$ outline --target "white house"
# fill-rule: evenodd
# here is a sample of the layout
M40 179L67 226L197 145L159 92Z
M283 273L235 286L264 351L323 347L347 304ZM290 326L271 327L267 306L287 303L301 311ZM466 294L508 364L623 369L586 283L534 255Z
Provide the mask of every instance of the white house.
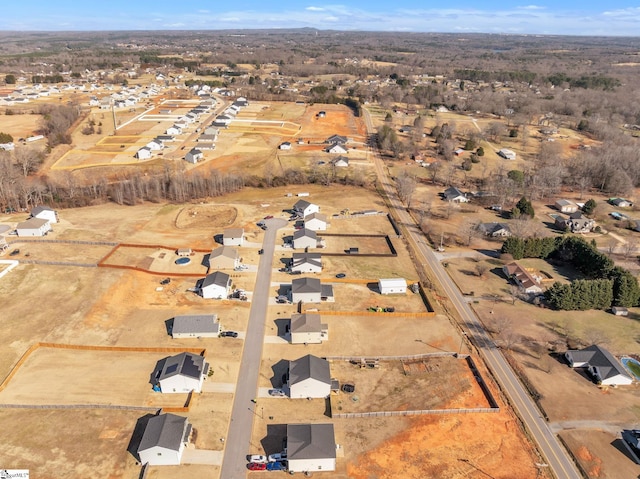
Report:
M629 385L633 382L632 378L618 360L608 351L602 347L597 345L593 345L581 350L569 350L564 354L572 368L588 368L589 373L593 376L598 384L607 385Z
M516 158L516 153L511 150L503 148L497 152L498 155L505 159L510 160L515 160Z
M154 373L154 378L162 393L176 393L201 392L205 374L208 372L209 366L205 361L204 357L191 353L184 352L174 356L168 357L159 362Z
M289 361L288 381L289 393L290 398L323 398L328 396L331 391L331 379L329 361L312 355L307 355L296 360Z
M324 301L334 301L333 286L326 284L325 285L321 284L320 280L316 278L300 278L292 280L291 295L291 302L299 302L318 303Z
M229 228L224 230L223 235L223 245L228 246L242 246L244 241L244 230L241 228Z
M204 158L203 152L198 149L194 148L192 148L185 156L185 160L190 163L195 164L199 161Z
M292 146L290 142L284 142L280 144L278 148L281 150L290 150Z
M337 143L334 144L330 145L326 150L327 153L336 154L344 154L349 153L347 149L344 145Z
M294 213L303 218L314 213L318 213L321 208L317 205L309 202L305 200L300 199L293 205L293 209Z
M46 235L51 229L51 225L49 221L45 219L37 218L31 218L27 220L18 224L16 228L17 235L20 237L41 237Z
M536 278L524 268L516 262L513 262L503 266L503 272L507 278L515 283L522 292L533 294L542 292L542 289L537 278Z
M217 315L213 314L205 314L201 315L188 315L174 316L171 331L173 339L210 337L218 337L220 330L220 325L217 321Z
M309 472L335 471L336 467L336 445L333 424L287 424L287 453L288 469L290 473L300 472L304 473Z
M322 262L320 253L313 253L305 252L303 253L293 253L293 256L291 266L291 272L300 273L318 273L322 272Z
M327 229L327 219L326 215L317 212L311 214L304 217L304 228L315 231L323 231Z
M319 344L328 339L328 324L321 324L321 317L319 314L307 313L300 314L296 313L291 316L289 328L290 336L292 344Z
M152 155L151 150L149 147L146 146L141 148L136 152L135 157L142 160L151 158Z
M456 187L449 187L444 191L443 196L446 201L458 203L464 203L469 202L469 197Z
M174 124L174 125L170 127L166 130L166 134L169 135L178 135L182 134L182 128Z
M201 296L206 299L225 299L228 297L231 279L229 275L219 271L213 273L208 275L203 279L198 281L197 287L200 291Z
M178 465L180 464L183 451L189 441L192 428L188 422L187 418L171 414L162 414L151 418L150 417L137 450L141 464L148 464L152 466L163 465Z
M336 167L348 167L349 165L349 158L342 156L338 157L331 163Z
M158 151L163 149L163 142L157 139L155 139L146 144L146 146L152 151Z
M379 279L378 285L380 293L384 295L389 294L406 294L407 286L406 280L403 278L390 278L386 279Z
M209 256L209 268L217 270L234 269L239 266L240 262L239 252L236 248L229 246L220 246L212 251Z
M293 248L295 249L318 248L319 244L319 240L317 235L315 231L305 228L295 231L293 235Z
M32 218L36 218L48 220L52 224L58 223L58 216L56 211L49 207L45 206L37 206L31 210L30 214Z

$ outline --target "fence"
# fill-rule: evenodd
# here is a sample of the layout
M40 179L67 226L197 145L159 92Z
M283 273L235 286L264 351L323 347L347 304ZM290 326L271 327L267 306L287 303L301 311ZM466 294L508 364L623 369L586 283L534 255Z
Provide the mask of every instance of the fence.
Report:
M301 311L304 312L313 313L322 315L343 316L368 316L391 317L419 318L430 317L434 317L436 313L432 311L422 312L391 312L357 311L340 311L318 310L314 310L313 309Z
M353 413L340 413L332 414L332 417L337 418L353 418L376 417L408 416L419 415L457 414L482 413L495 413L500 411L496 408L462 408L460 409L449 409L427 410L394 411L382 411Z
M96 267L99 265L96 263L83 263L71 262L53 261L31 260L27 260L21 259L19 263L26 264L52 265L59 266L64 266L87 267Z
M391 356L378 356L374 357L354 356L329 356L323 357L327 360L332 360L336 361L340 360L349 361L355 361L359 362L363 360L380 360L384 361L391 360L415 360L438 357L457 357L457 353L453 352L436 352L434 353L425 353L413 355Z
M119 244L114 242L96 241L74 240L61 240L39 239L30 239L20 238L9 242L9 244L24 243L47 243L70 244L92 245L103 246L116 246Z
M156 407L140 406L118 405L95 404L57 405L35 405L13 404L0 404L0 408L29 409L105 409L122 410L145 411L156 412L160 408Z

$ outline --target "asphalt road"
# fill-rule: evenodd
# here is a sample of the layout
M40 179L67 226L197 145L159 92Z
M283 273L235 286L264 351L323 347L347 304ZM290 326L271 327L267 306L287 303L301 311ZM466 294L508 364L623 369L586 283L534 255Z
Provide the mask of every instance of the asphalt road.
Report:
M379 155L374 150L373 157L378 178L398 219L407 228L409 239L421 254L423 266L428 266L461 317L463 330L478 348L502 389L507 395L546 461L541 467L549 467L556 477L562 479L583 479L573 461L551 430L532 399L508 364L500 351L491 340L475 313L467 303L458 288L446 272L433 250L424 242L422 233L399 199L395 188ZM365 108L364 113L365 122L370 133L375 132L369 114Z
M264 252L260 259L256 282L254 286L251 306L232 410L220 476L221 479L246 479L247 466L246 455L251 454L262 454L262 451L250 451L251 437L253 421L259 417L254 409L256 405L251 401L257 397L259 373L264 340L273 259L277 232L282 227L286 225L288 221L278 218L274 218L266 221L268 228L265 232L263 246Z

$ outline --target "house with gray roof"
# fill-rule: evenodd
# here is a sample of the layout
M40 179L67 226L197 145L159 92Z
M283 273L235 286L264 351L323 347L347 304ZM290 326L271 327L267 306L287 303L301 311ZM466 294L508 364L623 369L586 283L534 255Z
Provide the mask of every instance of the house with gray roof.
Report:
M314 313L306 313L300 314L296 313L291 316L289 327L290 336L292 344L319 344L328 339L328 325L321 323L321 315Z
M209 366L204 357L192 353L184 352L159 361L154 372L154 378L162 393L176 393L201 392L205 374L208 372Z
M200 292L201 296L206 299L226 299L228 296L231 283L231 279L229 275L221 271L217 271L208 275L203 279L197 282L196 287Z
M51 229L51 225L48 219L35 218L31 218L23 222L18 223L16 227L16 232L19 237L41 237L46 235Z
M185 159L188 163L195 164L204 158L204 155L202 151L196 148L192 148L185 156Z
M209 268L215 270L234 269L240 265L240 257L237 248L230 246L223 246L213 249L209 256Z
M606 349L598 345L593 345L581 350L569 350L565 352L565 357L572 368L587 368L588 371L598 384L615 386L620 385L628 385L632 384L633 380L631 376L620 362Z
M288 469L290 473L300 472L307 473L327 471L334 471L336 468L336 447L334 429L333 424L287 424L287 453Z
M577 211L572 213L567 217L560 215L555 215L555 223L556 227L564 231L568 231L572 233L586 233L590 232L595 228L596 224L594 220L583 215L582 211Z
M469 202L469 197L456 187L449 187L444 191L443 196L446 201L458 203L464 203Z
M293 253L293 256L291 266L291 272L298 273L320 273L322 270L322 261L320 253L312 253L306 252L304 253Z
M163 465L180 465L182 454L190 438L192 427L186 418L173 414L162 414L150 418L147 424L137 450L141 464L148 464L152 466Z
M316 212L311 214L304 217L304 228L309 229L315 231L323 231L327 229L328 224L326 215Z
M314 213L318 213L320 208L318 205L314 204L302 199L300 199L293 205L293 209L294 213L298 215L299 217L303 218Z
M481 223L477 225L477 231L485 236L496 237L506 237L512 235L508 224L504 223L490 222L492 223Z
M244 228L226 228L223 233L223 245L228 246L243 246L244 238Z
M57 212L53 209L49 207L45 206L37 206L31 210L30 214L32 218L36 218L48 220L52 224L58 223L58 217Z
M220 324L218 323L216 314L204 314L200 315L182 315L173 317L173 324L171 330L172 337L175 339L190 338L213 337L218 337L220 330Z
M331 391L331 385L330 366L327 360L311 355L307 355L295 360L289 361L288 380L289 398L323 398L328 396Z
M293 280L290 294L292 302L296 303L301 301L307 303L319 303L323 301L333 301L334 298L332 285L328 284L323 285L318 278L301 278Z
M322 242L315 231L307 228L303 228L294 232L293 237L292 244L294 249L305 249L310 248L314 249L322 246Z

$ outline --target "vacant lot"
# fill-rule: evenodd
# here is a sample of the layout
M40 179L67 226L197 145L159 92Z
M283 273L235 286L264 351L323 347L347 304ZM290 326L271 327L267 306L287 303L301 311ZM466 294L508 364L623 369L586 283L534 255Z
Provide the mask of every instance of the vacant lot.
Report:
M17 114L15 115L0 115L0 131L11 135L14 139L14 143L17 143L19 138L26 138L35 135L42 120L42 116L34 114Z

